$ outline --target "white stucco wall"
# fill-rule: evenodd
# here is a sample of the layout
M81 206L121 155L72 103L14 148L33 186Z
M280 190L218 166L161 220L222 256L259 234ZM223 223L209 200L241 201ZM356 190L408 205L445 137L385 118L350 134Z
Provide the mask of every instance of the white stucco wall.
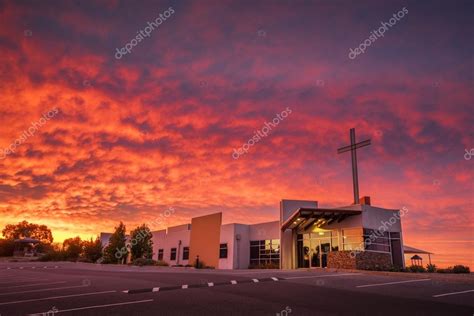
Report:
M190 224L186 224L167 228L169 230L164 230L156 231L152 232L153 236L153 259L156 260L158 259L158 249L164 249L164 253L163 260L164 261L171 265L181 264L185 265L189 263L189 260L183 260L182 257L183 251L183 247L189 247L190 239ZM171 248L177 248L177 253L176 260L170 260ZM181 241L181 245L179 245L179 241Z
M274 222L269 222L250 225L249 226L249 240L253 241L257 240L276 239L280 239L280 236L279 221L272 221Z

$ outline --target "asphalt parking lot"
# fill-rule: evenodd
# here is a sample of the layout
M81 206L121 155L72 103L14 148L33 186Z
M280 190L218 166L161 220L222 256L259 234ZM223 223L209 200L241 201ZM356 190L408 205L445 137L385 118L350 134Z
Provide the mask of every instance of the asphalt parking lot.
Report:
M61 262L57 263L0 263L0 315L53 315L57 314L76 315L286 315L474 315L474 284L472 276L461 280L443 280L434 275L380 275L361 272L332 272L321 269L285 271L275 270L201 270L170 268L118 266L108 266Z

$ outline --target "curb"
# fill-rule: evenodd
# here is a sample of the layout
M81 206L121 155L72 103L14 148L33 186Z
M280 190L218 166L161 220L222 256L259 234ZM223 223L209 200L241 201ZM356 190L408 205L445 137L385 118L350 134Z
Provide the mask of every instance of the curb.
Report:
M202 283L198 284L186 284L174 286L157 287L140 289L135 289L121 291L124 293L127 294L134 294L154 292L170 291L175 290L197 288L206 288L218 286L243 284L255 283L285 280L282 278L271 277L267 278L254 279L238 280L240 281L235 280L220 282L207 282L206 284Z

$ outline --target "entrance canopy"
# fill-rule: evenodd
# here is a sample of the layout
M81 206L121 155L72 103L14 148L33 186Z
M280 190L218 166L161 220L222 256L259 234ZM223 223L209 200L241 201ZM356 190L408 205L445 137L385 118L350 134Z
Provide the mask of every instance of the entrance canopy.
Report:
M329 224L335 221L340 222L346 218L355 215L359 215L363 212L360 210L332 209L314 208L299 208L282 224L281 229L282 231L288 229L300 229L304 230L310 226L310 225L314 224L318 227L320 226Z

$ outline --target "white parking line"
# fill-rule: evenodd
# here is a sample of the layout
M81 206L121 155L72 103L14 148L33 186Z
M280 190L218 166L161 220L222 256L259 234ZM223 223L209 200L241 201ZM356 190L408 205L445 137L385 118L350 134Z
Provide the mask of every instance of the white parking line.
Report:
M70 309L60 310L54 313L61 313L74 311L90 309L101 308L115 306L127 305L134 304L144 303L153 301L153 299L149 299L147 300L133 301L118 303L102 305L87 306L83 307L75 308ZM43 314L45 313L37 313L33 314L29 314L29 316L45 315Z
M290 277L284 278L285 280L296 279L314 278L332 277L347 276L357 275L361 275L363 273L342 273L338 274L327 275L309 276L304 276Z
M381 286L398 284L409 283L418 282L431 281L431 279L418 279L414 280L400 281L395 282L381 283L375 284L371 284L355 286L358 288L371 287Z
M440 297L454 295L467 293L472 292L474 292L474 290L465 290L467 291L455 292L447 293L435 295L432 296L434 297Z
M118 292L114 290L111 291L94 292L86 293L76 294L60 296L56 296L43 298L33 299L15 301L5 302L0 303L0 305L7 305L21 303L38 301L47 300L51 300L56 299L73 297L86 296L102 294Z
M62 284L67 283L67 281L60 281L56 282L44 283L28 284L24 285L11 286L3 287L6 288L14 288L25 287L40 286L45 285Z
M18 279L12 279L11 281L1 282L0 283L0 284L17 283L29 282L36 281L47 281L50 279L33 278L22 278Z
M89 285L81 285L77 286L61 287L43 289L33 290L26 291L16 292L0 293L0 296L16 294L30 293L37 292L41 292L51 290L60 290L64 289L79 288L86 287Z

